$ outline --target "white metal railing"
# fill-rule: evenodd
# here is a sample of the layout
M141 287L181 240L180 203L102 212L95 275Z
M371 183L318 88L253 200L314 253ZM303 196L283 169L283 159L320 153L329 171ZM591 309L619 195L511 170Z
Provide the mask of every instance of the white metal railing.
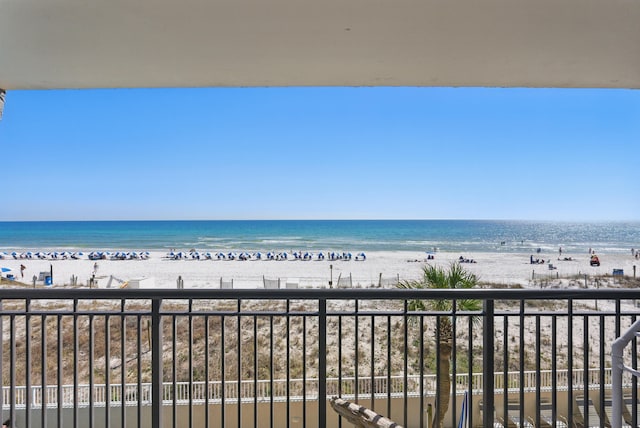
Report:
M317 399L318 379L279 379L275 380L212 381L208 382L176 382L174 395L174 382L163 383L163 400L167 403L185 404L191 402L202 403L207 400L212 403L224 401L267 401L302 400L303 388L307 399ZM353 397L356 393L362 397L373 395L398 397L404 395L417 397L420 393L420 375L406 376L406 389L404 376L392 376L362 377L358 378L358 389L355 377L327 378L327 395L335 395L339 393L346 397ZM141 384L126 384L123 392L120 384L110 384L108 390L105 384L93 385L93 406L147 405L151 404L152 383ZM28 401L31 408L49 407L55 409L58 405L58 385L45 386L46 397L43 401L43 389L39 386L18 386L13 389L16 408L25 408ZM583 388L585 384L584 369L574 369L570 380L568 370L546 371L539 371L540 383L539 387L542 391L551 390L554 384L554 375L556 388L560 390ZM76 404L81 407L90 405L90 385L82 384L76 388L72 385L61 385L62 407L72 407ZM507 392L518 391L521 387L526 391L534 391L538 388L536 371L526 371L522 373L516 371L507 373ZM469 384L474 392L482 391L483 380L481 372L472 375L470 383L468 374L457 374L455 383L456 390L467 391ZM608 368L604 368L604 379L600 381L600 368L588 369L587 384L591 388L598 388L602 385L612 386L612 371ZM436 383L436 375L424 375L422 379L423 393L428 396L435 395ZM494 378L496 391L504 390L505 381L504 373L496 373ZM9 406L11 395L10 387L6 386L2 388L2 401L4 406Z

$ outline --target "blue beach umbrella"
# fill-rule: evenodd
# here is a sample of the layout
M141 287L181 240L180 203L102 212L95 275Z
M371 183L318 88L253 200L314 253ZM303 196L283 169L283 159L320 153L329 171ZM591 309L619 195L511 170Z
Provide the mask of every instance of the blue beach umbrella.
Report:
M5 272L9 272L13 270L13 269L5 267L1 267L3 268L0 268L0 271L4 273Z

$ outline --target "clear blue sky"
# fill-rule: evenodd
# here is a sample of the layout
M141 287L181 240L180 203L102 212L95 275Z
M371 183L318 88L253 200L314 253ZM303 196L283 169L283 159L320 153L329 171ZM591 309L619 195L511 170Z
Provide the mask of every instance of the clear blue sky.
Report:
M139 89L40 91L9 91L0 127L1 167L4 191L0 220L198 219L523 219L546 220L640 220L640 91L618 90L424 88L218 88L214 89Z

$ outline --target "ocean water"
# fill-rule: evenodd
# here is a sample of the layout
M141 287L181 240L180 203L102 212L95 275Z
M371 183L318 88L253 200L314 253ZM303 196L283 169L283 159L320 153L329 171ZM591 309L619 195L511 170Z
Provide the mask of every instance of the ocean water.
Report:
M0 250L144 250L159 251L196 249L200 251L279 251L283 250L388 251L428 251L501 252L531 252L538 248L556 251L560 245L565 253L587 252L590 247L600 252L617 253L630 252L631 248L640 248L640 222L587 223L512 221L458 220L316 220L244 221L74 221L52 222L0 222Z

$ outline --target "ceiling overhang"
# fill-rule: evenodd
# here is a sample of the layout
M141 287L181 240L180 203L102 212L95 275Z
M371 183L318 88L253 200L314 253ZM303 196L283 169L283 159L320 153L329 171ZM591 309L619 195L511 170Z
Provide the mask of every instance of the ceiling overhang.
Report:
M640 88L640 0L0 0L0 88L17 89L164 87L327 86L432 86Z

